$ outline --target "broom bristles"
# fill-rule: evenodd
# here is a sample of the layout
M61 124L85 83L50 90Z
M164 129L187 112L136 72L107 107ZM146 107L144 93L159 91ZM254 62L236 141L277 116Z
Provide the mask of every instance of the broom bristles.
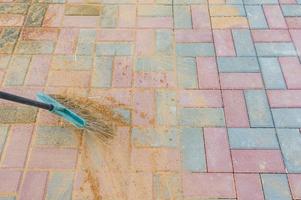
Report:
M103 141L106 141L113 138L115 134L113 129L118 125L120 126L127 125L126 120L119 114L113 111L109 106L103 105L95 101L88 98L72 96L67 96L54 94L50 95L63 105L77 114L81 117L86 120L87 123L85 128L88 132L93 133Z

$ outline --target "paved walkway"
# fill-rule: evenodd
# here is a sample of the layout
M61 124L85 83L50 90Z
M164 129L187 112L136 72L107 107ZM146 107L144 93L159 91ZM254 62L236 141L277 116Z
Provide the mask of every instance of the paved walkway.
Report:
M208 199L275 200L301 199L301 0L295 0L0 0L0 89L31 97L37 92L43 90L49 93L69 92L92 97L100 102L116 107L130 122L131 126L118 127L116 137L108 153L87 136L82 137L79 132L69 127L61 127L59 119L45 112L30 108L1 102L0 113L0 200L69 200L101 199L108 200L201 200ZM91 157L87 156L86 147Z

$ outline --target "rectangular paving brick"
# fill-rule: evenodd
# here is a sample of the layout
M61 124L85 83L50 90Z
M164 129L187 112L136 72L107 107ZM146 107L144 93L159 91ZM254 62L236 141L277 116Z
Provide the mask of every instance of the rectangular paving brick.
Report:
M90 70L93 66L93 57L91 56L85 56L75 55L77 56L71 55L53 55L51 61L51 69L54 70Z
M128 56L132 54L133 49L132 44L128 43L97 43L96 46L96 55L99 56Z
M24 16L15 14L1 14L0 17L0 25L3 26L22 26L24 22Z
M6 153L7 154L3 155L3 159L2 166L6 167L17 168L21 168L25 166L25 163L27 159L27 154L29 147L32 135L33 127L32 125L13 125L11 129L9 142L6 147Z
M18 28L6 27L8 28L5 28L1 31L0 29L0 53L12 53L13 51L18 38L19 37L20 29ZM1 16L0 19L1 21Z
M239 28L248 28L248 22L246 18L247 17L234 17L230 16L232 17L211 17L212 28L215 29L222 29Z
M219 17L228 16L243 16L247 15L245 13L244 7L241 5L211 5L209 6L210 12L210 16L221 16Z
M21 34L22 41L23 40L47 40L56 41L58 37L59 30L55 28L47 28L31 27L28 27L24 28Z
M176 52L178 56L196 57L199 56L214 56L214 47L212 43L177 43L176 46Z
M244 72L259 72L260 70L258 62L256 57L218 57L217 59L218 67L220 72L239 72L237 73Z
M260 177L258 174L234 174L236 186L237 195L238 199L251 200L264 200L264 194L263 194L261 182Z
M3 193L14 193L18 191L19 185L21 181L22 172L20 171L1 169L0 172L0 180L1 178L0 185L0 192Z
M132 166L134 170L139 171L147 172L154 171L179 171L181 168L181 164L180 153L179 149L173 148L132 148L131 159Z
M216 61L215 62L215 58L211 57L198 57L197 60L197 71L199 86L200 89L218 89L220 88L219 79Z
M219 56L234 56L236 55L234 45L231 31L226 29L227 30L214 30L213 33L214 39L214 43L216 50L216 55Z
M46 4L32 4L29 9L27 19L25 23L26 26L41 26L43 19L44 16L46 12L48 5Z
M227 127L249 127L249 121L243 91L237 90L223 90L222 93L224 108L225 116Z
M138 11L137 15L140 16L160 16L172 16L172 7L167 5L147 5L143 4L145 5L139 5L138 7Z
M8 66L11 56L7 55L1 55L0 58L0 69L6 69Z
M208 29L198 30L192 29L178 29L176 30L175 31L175 38L176 42L180 43L191 42L212 42L212 32Z
M95 70L93 74L92 75L92 81L91 85L94 87L98 87L105 88L111 87L112 81L112 71L113 61L111 57L96 57L95 62Z
M259 89L263 88L263 85L261 75L260 73L221 73L220 76L221 89Z
M0 128L0 157L1 155L3 150L7 137L9 129L10 128L6 125L1 125Z
M259 61L263 78L264 80L265 88L268 89L284 89L286 88L286 84L284 78L282 74L281 67L277 59L278 58L259 58Z
M46 84L46 80L48 73L48 71L50 67L51 57L47 55L43 56L45 55L38 56L34 55L32 58L26 77L25 82L26 85L35 86L43 86Z
M265 28L264 29L268 28L268 26L262 7L263 6L257 5L246 5L245 7L248 19L250 26L250 28L255 29Z
M46 126L38 126L36 130L35 144L37 145L62 146L76 146L78 143L76 136L71 128L67 128Z
M179 174L175 173L157 173L153 175L153 192L155 199L173 199L177 200L181 199L182 196L181 191L182 186L181 183L181 178Z
M64 17L61 23L62 23L61 27L74 28L76 27L81 28L92 28L99 27L99 17L97 16L64 16Z
M175 28L188 28L186 29L192 28L191 14L190 7L188 6L174 6L174 24Z
M290 108L301 107L301 91L299 90L268 90L267 93L270 105L273 108Z
M264 5L263 7L266 18L270 29L285 29L287 28L285 20L280 7L279 5Z
M272 173L279 172L285 172L285 168L283 163L281 154L280 150L231 150L233 163L234 171L237 172L274 172Z
M279 145L278 143L276 134L275 129L271 128L229 128L228 130L228 134L230 143L230 147L233 149L279 149Z
M266 29L268 30L252 30L252 35L255 43L256 42L290 42L291 40L290 35L288 30L270 30Z
M261 176L264 194L266 200L272 200L277 199L286 200L290 200L291 198L290 190L289 187L287 177L285 174L262 174Z
M301 171L301 163L300 159L301 153L301 145L300 147L301 141L301 134L299 130L297 129L277 129L277 132L281 148L284 158L285 165L289 173L300 173Z
M126 41L133 41L135 38L135 32L131 30L127 29L100 29L102 30L97 30L96 39L97 42L107 41L110 42L114 42L121 41L119 42ZM89 42L93 42L95 40L92 40ZM94 31L93 32L94 34Z
M16 56L12 57L9 67L7 71L5 79L4 84L8 86L20 86L24 84L25 77L29 66L30 60L31 59L30 56Z
M184 197L190 197L210 198L208 199L217 198L234 198L236 197L235 190L233 174L227 173L185 173L183 176L183 191ZM227 187L224 186L227 185Z
M175 128L149 128L145 129L137 128L133 128L132 131L132 140L133 144L137 147L176 147L178 143L178 130Z
M281 5L281 8L284 16L286 17L291 16L293 17L298 16L300 17L301 15L301 5Z
M133 65L132 64L132 60L129 58L131 57L115 57L114 61L114 65L112 77L112 86L115 87L129 87L131 86L132 78L132 69Z
M225 126L224 114L223 109L217 108L183 108L179 110L179 114L178 123L181 125L186 126L207 127L221 127Z
M202 129L198 128L183 128L181 131L181 141L182 159L184 170L186 170L192 172L205 172L206 170L206 159L205 155L204 138Z
M295 199L301 198L301 175L299 174L288 174L288 178L290 189L291 189L292 197Z
M295 30L290 30L290 34L293 42L296 48L298 55L299 56L301 56L301 35L300 37L301 31L299 30L297 30L293 29Z
M50 174L49 180L47 184L46 200L59 199L71 199L72 197L73 176L73 173L67 172L55 172Z
M293 44L289 42L277 42L273 43L255 43L255 46L257 53L258 56L263 56L267 57L272 56L270 57L285 56L296 56L297 54Z
M19 41L17 45L15 50L17 54L51 54L54 50L54 42L50 41Z
M178 87L183 88L197 88L198 86L198 81L196 75L197 75L196 70L196 60L193 58L183 58L179 57L178 59L177 57L177 61L176 65L178 74L177 76L178 80Z
M296 29L301 27L301 18L299 17L286 17L287 25L289 28L294 28Z
M150 125L155 123L155 95L153 91L149 90L140 90L135 92L133 95L133 103L134 111L132 115L132 121L134 125L139 125L143 126Z
M136 46L135 50L138 56L145 55L151 55L155 50L155 42L154 44L155 36L155 32L152 30L137 30L136 37Z
M173 59L172 56L165 55L167 56L161 55L157 55L159 56L148 56L138 57L136 61L135 71L139 71L150 72L155 71L153 72L171 71L173 70L174 64L170 61Z
M99 16L101 11L101 7L98 5L81 5L71 4L67 4L65 7L65 9L64 14L68 16L68 15L73 16Z
M264 90L248 90L244 92L245 96L248 113L249 118L251 127L273 127L273 121L270 109L266 95Z
M205 142L206 154L207 168L208 172L231 172L233 171L230 153L228 140L227 133L226 129L220 128L205 128L204 131L204 138Z
M222 100L220 91L216 90L181 90L178 95L179 96L179 100L178 101L180 106L187 107L222 107Z
M232 32L235 48L237 56L255 56L256 54L251 36L251 34L250 30L244 29L233 29Z
M176 103L177 96L176 92L167 90L159 90L161 91L156 91L156 120L157 124L162 125L176 125L177 123L176 113L177 109L176 107L177 101Z
M173 52L173 36L172 31L168 30L157 30L156 33L156 48L157 52L168 55L171 55Z
M297 57L286 57L284 58L279 58L279 60L282 70L287 86L288 89L300 89L301 81L301 75L300 77L301 71L301 65Z
M21 186L20 196L20 200L25 200L29 199L42 200L44 199L46 185L47 183L48 172L38 171L28 171L25 175L25 176L22 187Z
M59 35L59 36L54 53L59 54L70 54L75 52L76 45L77 39L79 35L79 30L73 29L61 29Z
M100 21L100 26L103 28L111 28L116 27L117 23L118 11L118 6L113 4L107 4L103 6L102 9Z
M48 8L44 16L43 23L43 27L59 27L63 19L64 13L64 5L60 4L49 4Z
M67 148L38 148L38 147L32 149L31 156L29 160L29 168L53 169L74 169L76 164L77 156L77 149Z
M90 72L86 71L71 71L64 70L60 71L50 71L50 72L48 76L48 84L51 86L64 86L83 87L87 87L89 83L90 77Z
M119 5L119 19L118 23L119 27L127 27L125 28L134 27L136 24L136 5Z
M164 88L175 87L176 84L174 79L175 79L172 72L137 72L135 73L134 74L134 85L135 87L146 88Z
M138 200L142 198L146 200L151 200L153 199L153 195L152 191L153 187L153 177L152 173L148 172L135 172L137 173L132 173L130 174L129 185L128 199Z
M274 108L276 109L271 109L276 127L287 128L300 128L301 126L301 109L299 108Z
M172 21L173 22L171 17L138 17L137 20L137 26L140 28L171 28L173 25Z
M197 5L191 5L191 13L192 23L193 29L209 29L211 28L210 23L210 18L209 11L207 5L203 4L201 5Z

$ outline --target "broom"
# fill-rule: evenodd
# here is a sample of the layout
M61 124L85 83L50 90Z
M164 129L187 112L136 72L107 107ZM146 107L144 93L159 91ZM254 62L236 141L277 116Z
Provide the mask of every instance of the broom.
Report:
M37 101L12 94L0 91L0 99L3 99L23 104L28 105L47 110L61 117L72 124L78 128L83 129L96 134L102 141L106 141L114 137L114 130L113 132L114 125L125 125L126 123L124 119L118 114L114 112L106 106L100 105L96 102L86 98L80 97L69 97L61 95L47 95L41 92L37 94Z

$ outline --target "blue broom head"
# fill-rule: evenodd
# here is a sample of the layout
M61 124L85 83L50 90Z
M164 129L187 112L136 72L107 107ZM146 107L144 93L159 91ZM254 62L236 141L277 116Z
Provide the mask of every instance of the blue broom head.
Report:
M87 124L85 119L84 119L71 110L66 107L60 103L55 99L42 92L41 92L36 95L37 100L44 103L53 105L54 107L52 111L51 112L59 116L60 116L75 126L79 128L85 128Z

